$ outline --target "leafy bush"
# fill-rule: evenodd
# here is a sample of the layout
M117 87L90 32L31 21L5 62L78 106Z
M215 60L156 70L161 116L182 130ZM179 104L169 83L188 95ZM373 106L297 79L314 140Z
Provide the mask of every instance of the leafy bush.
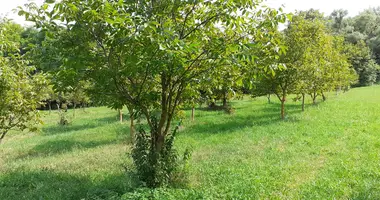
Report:
M153 133L147 134L143 128L140 129L136 137L135 145L132 151L132 155L133 161L136 167L137 175L142 182L148 187L153 188L162 186L166 186L175 183L182 184L186 182L187 172L186 174L187 164L190 157L190 152L186 150L182 158L179 157L177 151L173 148L174 142L176 135L179 126L177 126L172 133L166 139L164 143L164 147L159 153L155 148L154 142ZM151 120L157 125L157 119Z

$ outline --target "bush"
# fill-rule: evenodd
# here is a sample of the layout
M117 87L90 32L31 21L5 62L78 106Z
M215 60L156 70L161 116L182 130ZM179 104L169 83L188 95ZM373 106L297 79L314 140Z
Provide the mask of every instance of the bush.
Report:
M57 124L64 126L69 125L69 122L67 118L66 113L65 111L59 111L59 123Z
M177 126L171 134L167 136L165 141L163 150L160 152L156 151L152 136L156 134L147 134L142 127L136 136L135 146L132 151L132 156L135 167L136 167L137 175L142 182L148 187L153 188L170 185L174 183L179 184L184 184L187 180L187 175L186 171L188 163L190 156L190 152L186 150L182 158L179 157L177 151L173 147L174 142L176 135L179 126ZM157 120L152 120L156 123Z

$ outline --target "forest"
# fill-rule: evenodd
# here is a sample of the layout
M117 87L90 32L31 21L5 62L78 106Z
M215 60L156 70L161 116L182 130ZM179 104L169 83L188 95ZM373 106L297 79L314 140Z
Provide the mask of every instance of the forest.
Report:
M139 1L117 0L70 0L54 1L46 0L42 7L33 3L17 8L18 14L34 25L22 26L7 18L0 18L0 199L268 199L352 199L380 199L380 176L375 163L380 151L380 140L374 136L380 131L378 109L380 74L380 8L367 8L354 17L342 8L327 15L313 9L286 14L283 8L270 8L260 0L181 0Z

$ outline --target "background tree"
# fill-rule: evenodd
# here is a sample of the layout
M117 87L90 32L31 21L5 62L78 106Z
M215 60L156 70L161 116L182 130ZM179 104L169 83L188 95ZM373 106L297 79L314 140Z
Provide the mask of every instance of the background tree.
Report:
M0 22L0 95L1 99L0 104L0 143L9 131L14 129L23 130L27 129L31 130L35 130L35 124L40 122L37 108L42 104L43 96L43 88L47 86L47 82L43 75L34 73L34 67L28 66L28 62L21 57L17 52L19 51L19 43L17 43L17 38L6 34L10 34L17 33L12 31L15 27L18 29L13 23L5 19Z

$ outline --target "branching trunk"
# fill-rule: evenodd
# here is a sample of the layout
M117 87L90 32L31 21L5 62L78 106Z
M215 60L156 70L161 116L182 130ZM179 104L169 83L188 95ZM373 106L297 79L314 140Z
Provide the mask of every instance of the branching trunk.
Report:
M302 110L304 113L305 109L305 93L302 93Z

